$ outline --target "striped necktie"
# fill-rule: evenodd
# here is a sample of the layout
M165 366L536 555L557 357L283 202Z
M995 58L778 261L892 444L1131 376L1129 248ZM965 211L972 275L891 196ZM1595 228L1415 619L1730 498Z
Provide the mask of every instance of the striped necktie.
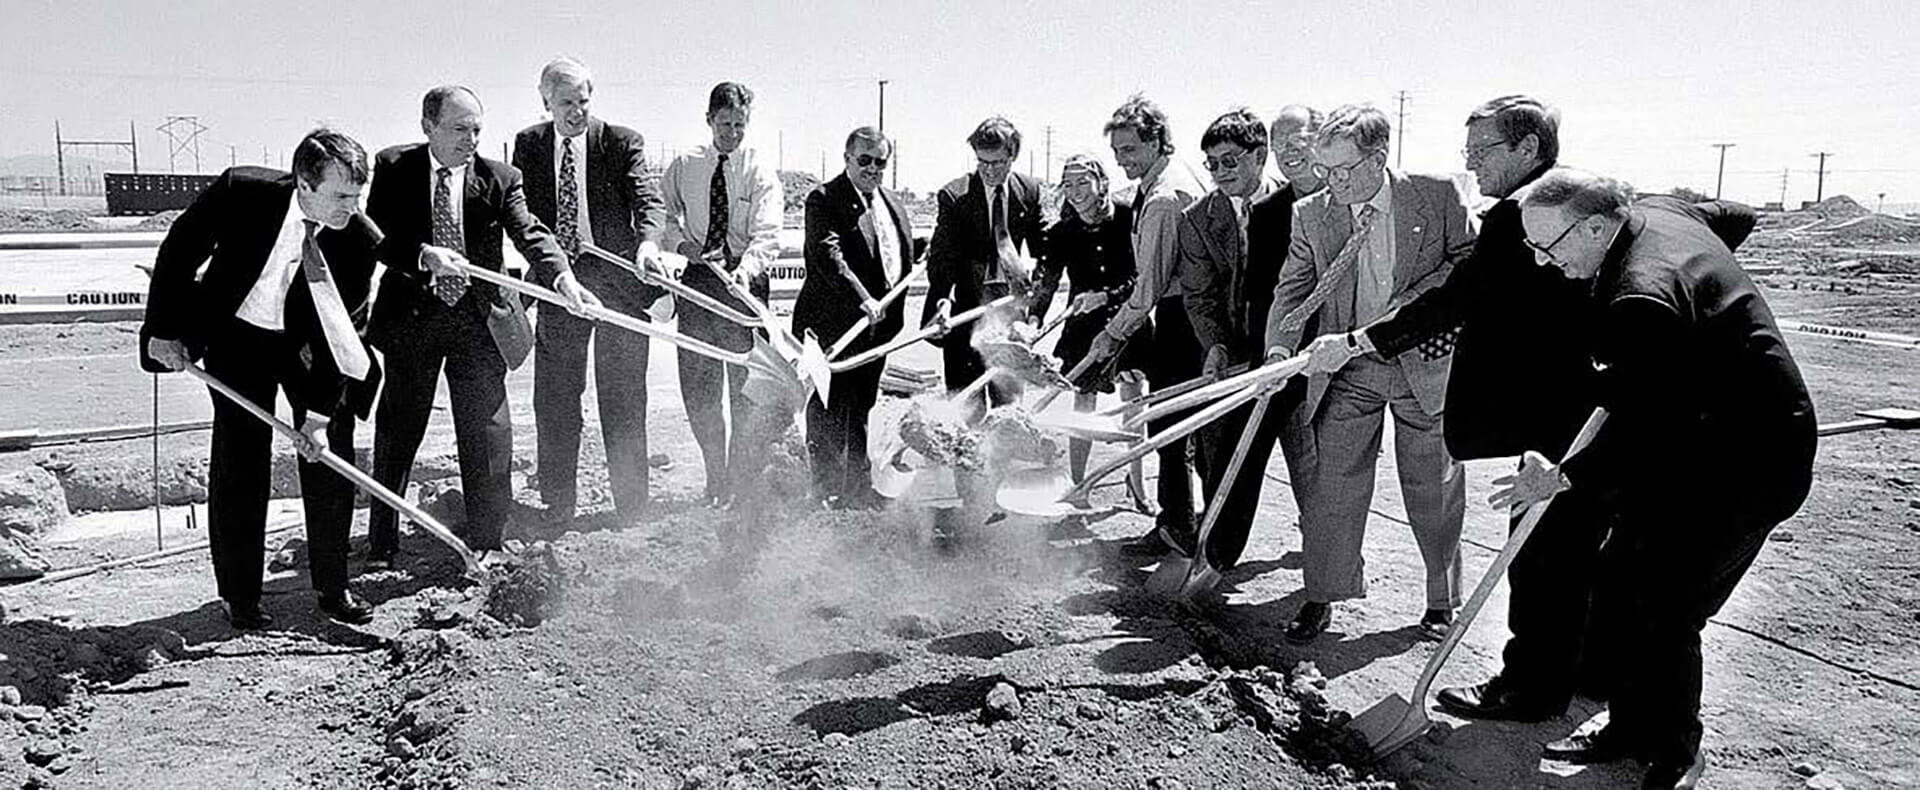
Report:
M1283 317L1278 328L1280 332L1293 332L1299 330L1310 316L1324 304L1332 287L1343 279L1348 272L1352 270L1365 243L1372 225L1379 213L1376 207L1370 204L1362 208L1355 228L1342 250L1321 276L1315 288L1303 302Z

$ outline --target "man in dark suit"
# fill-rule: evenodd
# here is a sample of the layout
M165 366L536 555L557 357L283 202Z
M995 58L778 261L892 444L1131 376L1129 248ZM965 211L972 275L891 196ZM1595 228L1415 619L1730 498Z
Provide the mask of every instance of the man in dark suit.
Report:
M593 90L592 74L579 62L562 57L543 67L538 88L552 120L529 127L516 136L512 161L524 178L527 208L554 233L576 276L613 310L645 320L648 306L664 293L611 263L579 252L581 242L591 243L633 261L657 255L659 194L647 172L643 137L635 130L603 122L588 112ZM647 426L649 339L623 330L595 333L593 323L552 304L539 304L535 349L534 412L537 435L539 488L549 516L561 520L572 517L577 500L577 471L589 340L595 357L598 410L614 505L623 516L636 517L647 509L649 486Z
M1584 763L1633 758L1649 763L1641 788L1693 788L1705 767L1701 747L1701 630L1733 592L1777 525L1797 511L1810 490L1817 424L1808 392L1763 296L1694 207L1671 197L1633 203L1631 188L1616 180L1561 168L1544 174L1520 201L1527 244L1539 260L1592 287L1589 335L1599 403L1609 418L1588 447L1558 466L1529 449L1516 476L1496 481L1495 506L1518 508L1564 492L1590 489L1616 520L1602 552L1598 601L1622 605L1619 631L1602 635L1620 641L1618 685L1609 698L1610 722L1600 730L1547 744L1547 757Z
M1022 288L1031 275L1029 261L1041 255L1042 225L1039 185L1030 177L1012 170L1022 146L1020 133L1009 121L996 115L981 122L966 139L976 159L976 172L949 182L937 194L938 216L928 251L928 288L921 319L923 325L935 320L941 300L950 299L952 312L957 313L1000 298L1016 288ZM973 324L954 329L933 341L942 347L944 378L948 391L958 391L985 373L985 365L972 344ZM996 381L988 385L989 403L1006 403L1012 396Z
M354 140L325 128L307 135L294 150L293 174L254 166L224 171L171 226L156 258L141 343L143 369L154 372L181 370L202 356L207 371L261 407L272 411L277 392L284 387L304 442L299 468L309 545L311 577L323 613L356 625L371 620L371 609L348 587L347 546L354 492L348 480L312 460L321 445L351 460L355 419L366 417L381 374L357 331L364 321L380 232L360 211L360 196L368 179L367 155ZM271 429L222 395L215 394L208 488L210 546L219 591L235 628L258 629L272 621L259 607L265 513L269 490Z
M804 251L807 274L794 304L793 327L796 334L811 332L824 346L834 342L864 315L871 319L871 327L849 346L849 355L875 348L902 331L905 307L897 301L883 311L876 298L908 276L914 250L908 217L897 196L880 186L894 146L881 132L863 126L849 134L844 150L845 172L807 195ZM867 452L869 414L877 399L883 359L832 376L829 405L814 396L806 405L807 439L815 487L830 508L878 508L884 500L872 487Z
M1313 640L1329 626L1333 602L1364 596L1367 588L1362 545L1386 414L1394 418L1396 464L1410 524L1426 567L1426 609L1417 626L1425 638L1443 638L1461 601L1462 572L1458 550L1465 505L1464 469L1444 448L1443 429L1447 359L1363 357L1334 374L1309 377L1302 416L1313 436L1315 480L1301 494L1306 600L1285 633L1296 644ZM1375 107L1348 105L1331 113L1315 139L1315 169L1327 179L1327 189L1296 206L1290 249L1278 281L1266 329L1269 358L1287 356L1313 338L1304 333L1306 318L1317 315L1319 331L1345 331L1370 323L1443 281L1453 265L1470 254L1474 237L1462 197L1452 180L1392 172L1386 167L1390 123Z
M1243 108L1221 115L1203 132L1201 147L1216 188L1181 213L1177 245L1185 308L1205 357L1202 373L1217 373L1230 365L1256 362L1262 355L1267 313L1287 245L1295 184L1277 185L1265 175L1269 137L1263 121ZM1201 431L1197 448L1209 460L1202 465L1203 487L1211 501L1220 485L1232 486L1204 549L1208 563L1184 592L1191 596L1204 594L1218 584L1221 572L1236 565L1250 532L1274 442L1303 394L1303 387L1295 384L1277 395L1269 405L1236 478L1224 481L1224 473L1251 414L1251 405L1235 411ZM1290 135L1311 120L1310 113L1289 115L1275 126ZM1298 480L1302 458L1284 448L1290 473Z
M461 86L438 86L424 95L421 122L428 142L386 149L376 156L374 185L368 199L368 215L388 233L379 251L386 270L373 311L369 340L385 353L389 376L377 409L373 476L390 490L403 491L425 429L443 365L448 379L465 505L464 538L473 549L486 552L499 549L511 500L511 424L504 383L507 371L523 362L529 346L519 296L485 283L469 283L455 263L462 262L501 272L503 232L530 265L529 280L557 291L576 311L600 301L575 279L566 256L545 226L529 212L518 169L476 154L484 113L476 94ZM376 502L370 516L369 565L390 565L397 547L397 513Z

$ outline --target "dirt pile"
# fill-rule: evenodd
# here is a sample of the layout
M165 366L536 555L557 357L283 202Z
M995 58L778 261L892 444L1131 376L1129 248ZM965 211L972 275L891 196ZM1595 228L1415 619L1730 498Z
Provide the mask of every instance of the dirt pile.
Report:
M1847 196L1841 195L1826 199L1806 208L1788 212L1769 212L1760 215L1753 241L1757 247L1818 247L1851 246L1920 241L1920 221L1872 212Z
M0 208L0 232L63 232L100 230L101 226L84 212L76 209L65 209Z
M43 619L0 624L0 727L25 743L21 756L26 762L27 787L53 787L56 778L71 769L81 751L68 742L88 727L87 720L95 708L92 695L191 654L179 632L151 626L108 627L73 629Z

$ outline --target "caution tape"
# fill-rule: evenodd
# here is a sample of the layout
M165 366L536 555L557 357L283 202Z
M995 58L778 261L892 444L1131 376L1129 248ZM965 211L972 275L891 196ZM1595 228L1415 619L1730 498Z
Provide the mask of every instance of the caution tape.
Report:
M1798 321L1789 321L1778 324L1783 331L1801 334L1812 335L1865 344L1912 350L1920 350L1920 337L1824 325Z
M129 291L73 291L61 293L22 293L0 292L0 306L64 306L87 307L116 307L143 306L147 295L143 292Z

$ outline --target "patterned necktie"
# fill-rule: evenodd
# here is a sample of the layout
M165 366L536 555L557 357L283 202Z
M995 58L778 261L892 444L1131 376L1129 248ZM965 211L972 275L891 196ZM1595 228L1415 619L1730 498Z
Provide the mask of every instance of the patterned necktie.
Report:
M1279 325L1279 331L1289 333L1299 330L1310 316L1325 302L1332 287L1341 280L1353 267L1366 240L1371 227L1379 212L1375 206L1369 204L1362 208L1355 229L1343 248L1327 270L1322 273L1315 288L1302 303L1284 316Z
M990 201L990 224L996 250L996 259L989 276L990 280L1004 280L1005 272L1016 254L1010 236L1006 214L1006 188L1004 184L993 189Z
M433 198L432 245L450 249L465 255L463 234L454 219L451 207L450 186L451 168L441 167L436 171L437 177Z
M730 221L729 204L725 178L725 170L729 154L719 153L709 186L709 211L707 232L702 253L720 251L724 257L730 257L727 253L727 229Z
M570 259L578 258L580 245L578 220L579 208L577 188L577 165L571 137L563 137L557 197L556 231L560 245Z
M370 361L362 345L341 297L328 274L324 256L317 242L318 223L305 219L306 230L302 251L301 268L328 346L339 371L351 378L364 381L370 368Z

